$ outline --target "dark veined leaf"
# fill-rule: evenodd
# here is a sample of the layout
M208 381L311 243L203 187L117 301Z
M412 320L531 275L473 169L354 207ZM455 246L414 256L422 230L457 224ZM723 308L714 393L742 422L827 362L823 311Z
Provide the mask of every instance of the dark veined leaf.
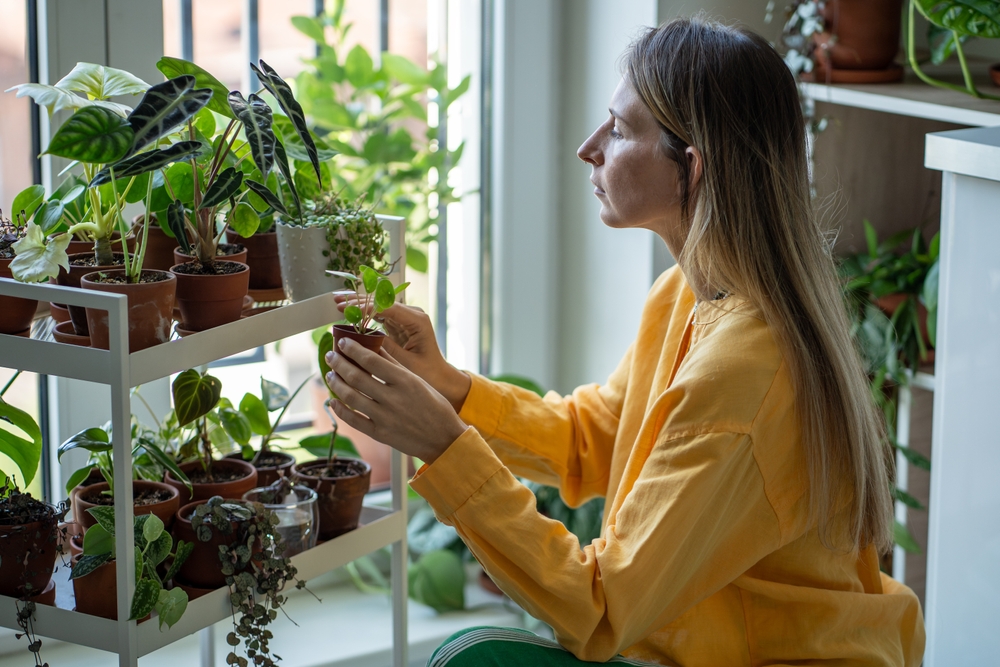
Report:
M188 238L186 227L186 217L184 205L180 200L175 200L168 206L166 214L167 225L174 237L178 242L184 253L189 255L193 254L191 245Z
M52 139L46 153L86 163L96 164L113 163L125 157L133 147L134 132L129 122L110 110L97 106L89 106L78 110L61 126Z
M299 445L308 452L320 458L326 459L329 451L331 433L309 436L299 441ZM352 442L348 437L337 434L334 449L335 453L345 455L356 457L360 456Z
M228 221L231 228L244 238L248 238L256 232L260 225L260 215L252 208L254 207L242 201L237 207L230 212Z
M157 69L169 79L175 78L182 75L194 75L196 88L206 88L211 89L213 93L211 98L206 106L213 111L229 118L235 117L227 102L228 90L216 77L197 65L185 60L164 56L156 64Z
M157 141L178 126L186 122L206 105L214 94L210 88L194 88L196 81L195 77L190 75L182 75L150 87L128 118L135 137L134 142L128 155L133 154L148 144Z
M917 9L933 24L953 31L960 36L980 37L993 39L1000 38L1000 3L990 0L914 0Z
M250 393L246 393L240 403L239 410L246 418L252 431L258 435L265 436L271 432L271 424L267 408L263 401L255 395Z
M288 391L284 386L268 380L262 377L261 380L261 396L266 408L270 412L283 408L291 397Z
M187 593L183 590L179 588L175 588L168 591L163 589L159 590L159 597L156 606L153 608L158 612L160 630L162 631L164 625L171 627L178 622L185 612L189 599Z
M194 544L190 542L185 542L182 540L177 543L174 559L164 578L165 581L173 579L183 564L188 558L194 549Z
M191 368L179 374L172 384L172 391L175 413L178 422L178 426L182 427L208 414L220 400L222 386L220 381L207 373L203 375Z
M94 427L83 430L72 436L60 445L58 449L57 458L61 460L62 455L66 452L74 449L81 448L85 449L90 452L102 452L111 451L113 447L108 434L104 429Z
M113 555L109 552L97 555L82 555L72 569L71 579L76 579L88 575L99 567L112 559Z
M261 83L275 97L282 109L291 121L297 134L301 140L317 175L317 179L321 179L319 161L315 144L309 131L305 116L301 106L296 100L289 85L269 66L261 59L258 66L250 64Z
M129 620L137 620L143 618L153 610L159 599L159 595L162 588L160 583L151 579L142 579L136 583L135 590L132 601Z
M239 190L243 182L243 172L233 167L229 167L218 174L205 193L199 208L205 209L212 208L224 202L235 195Z
M29 219L42 203L45 197L45 188L41 185L32 185L18 193L12 202L10 211L12 219L22 210Z
M205 149L204 145L197 141L181 141L163 149L156 149L134 155L98 172L90 182L89 187L95 187L110 182L110 171L113 166L115 178L120 179L135 176L159 169L175 162L186 160L199 155Z
M245 183L248 188L266 202L266 204L278 212L284 215L288 215L288 212L275 194L270 191L267 187L262 184L252 180L246 179Z
M271 109L266 102L256 95L251 93L246 101L239 91L231 91L228 96L230 106L242 124L251 151L252 159L265 179L274 162L275 137L272 127L273 118Z
M26 435L28 439L23 438L4 428L0 428L0 452L9 457L19 469L25 485L29 484L33 480L39 465L42 445L42 436L41 431L34 419L25 412L11 405L0 397L0 419L14 426Z
M292 195L296 210L301 211L301 203L297 188L294 182L285 148L280 141L275 140L274 152L275 160L284 179L287 184Z
M498 382L502 382L516 386L533 392L540 396L544 396L546 392L541 386L531 379L516 375L510 374L501 374L503 375L492 376L488 379Z

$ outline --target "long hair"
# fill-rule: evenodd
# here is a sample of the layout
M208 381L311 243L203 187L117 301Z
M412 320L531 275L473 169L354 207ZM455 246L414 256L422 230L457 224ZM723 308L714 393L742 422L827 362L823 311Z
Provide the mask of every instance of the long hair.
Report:
M832 253L815 215L810 194L805 127L795 81L779 55L763 38L749 31L696 18L675 20L641 34L623 57L627 77L662 128L662 148L678 165L683 184L682 211L688 234L677 262L700 283L741 295L759 307L774 334L791 373L809 477L809 507L823 543L829 547L863 548L872 543L883 553L892 545L892 506L885 427L875 407L858 350L853 342ZM687 146L697 147L702 156L702 175L695 189L689 193Z

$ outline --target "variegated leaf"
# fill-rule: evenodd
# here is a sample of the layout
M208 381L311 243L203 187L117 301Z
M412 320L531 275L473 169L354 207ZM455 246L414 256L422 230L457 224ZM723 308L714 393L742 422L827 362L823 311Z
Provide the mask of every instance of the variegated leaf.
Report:
M261 59L258 66L250 64L263 86L275 97L282 109L292 122L296 132L304 145L317 175L317 179L321 181L319 161L316 147L307 125L304 112L287 83L269 66Z
M150 85L127 71L111 67L90 63L78 62L70 72L54 85L58 88L75 92L83 93L91 99L106 100L114 96L129 95L137 95L146 91Z
M192 255L192 249L188 237L186 226L186 217L183 202L175 199L167 208L167 223L168 227L178 242L185 254Z
M282 143L276 139L275 142L274 152L277 164L291 192L297 210L301 212L301 204L297 190L293 180L293 176L291 172L285 149Z
M251 93L248 99L244 99L240 91L231 91L228 96L229 105L243 126L254 162L265 180L273 164L274 159L275 137L272 127L272 111L265 101L256 95Z
M287 211L277 196L273 193L264 185L252 180L248 179L245 182L246 186L265 201L268 205L276 211L284 215L288 215Z
M156 141L193 116L207 104L213 94L210 88L194 89L196 79L190 75L183 75L150 87L128 119L135 135L135 140L129 155L133 154L149 143Z
M182 141L163 149L156 149L132 156L113 165L116 179L134 176L156 170L175 162L185 160L200 154L205 148L201 142L195 141ZM94 187L110 181L110 168L106 167L97 173L90 183L89 187Z
M31 97L38 105L46 108L50 115L61 110L82 108L90 106L98 106L109 110L124 118L131 111L131 107L114 102L99 100L91 100L67 90L50 85L33 83L26 83L9 88L5 92L16 92L16 97Z
M53 137L46 152L53 155L92 164L113 163L123 158L132 146L134 133L128 122L113 112L97 106L90 106L78 110L62 125Z
M243 173L234 167L230 167L219 173L207 190L200 204L200 208L204 209L216 206L233 196L238 192L243 181Z
M213 90L213 95L207 106L211 110L230 118L235 117L227 102L228 89L213 75L197 65L188 61L176 58L164 56L156 64L158 70L169 79L184 75L191 75L195 77L197 88L209 88Z

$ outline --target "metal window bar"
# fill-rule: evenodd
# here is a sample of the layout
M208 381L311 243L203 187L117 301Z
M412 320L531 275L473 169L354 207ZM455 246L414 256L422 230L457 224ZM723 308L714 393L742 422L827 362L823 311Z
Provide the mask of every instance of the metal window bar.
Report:
M259 62L259 0L244 0L241 29L241 46L246 64L243 74L243 87L245 91L252 92L257 90L259 83L249 64Z
M194 58L193 49L193 17L192 0L179 0L181 55L184 60L193 62Z
M493 318L493 285L492 210L492 143L493 121L493 90L494 86L493 67L495 29L494 0L482 0L481 50L481 81L480 102L481 108L480 207L480 249L479 372L489 376L491 369Z

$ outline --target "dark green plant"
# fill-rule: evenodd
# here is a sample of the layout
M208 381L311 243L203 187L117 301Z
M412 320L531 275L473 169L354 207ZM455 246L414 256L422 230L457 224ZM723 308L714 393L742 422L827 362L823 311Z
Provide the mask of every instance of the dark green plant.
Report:
M327 268L335 271L352 272L362 265L369 265L384 271L386 267L385 256L388 237L374 213L373 209L364 207L363 200L350 203L338 197L335 193L320 194L318 198L303 201L302 218L289 220L288 224L310 227L322 227L326 229L326 239L329 247L322 252L329 260Z
M181 456L192 453L200 460L207 478L211 480L212 446L209 415L220 402L222 386L221 381L205 372L200 373L192 368L179 374L172 383L172 393L176 418L179 427L193 425L195 433L191 439L181 447ZM239 421L241 415L229 408L219 412L220 418L229 421Z
M910 65L919 78L928 84L945 89L965 93L978 98L1000 100L1000 96L984 93L975 86L963 46L970 38L1000 39L1000 4L990 0L910 0L908 9L907 32L907 54ZM935 64L943 62L952 54L957 55L962 71L964 85L958 85L936 79L924 73L916 56L915 43L915 14L918 10L930 23L928 38L932 48L931 59Z
M261 503L226 501L216 496L197 507L191 520L198 539L207 543L217 534L229 538L228 544L219 547L219 559L230 590L230 602L233 612L233 631L227 635L227 643L235 649L242 641L246 656L240 656L232 649L227 659L227 664L247 667L250 662L265 667L274 666L281 658L270 653L269 642L274 636L268 627L277 617L278 611L287 599L281 592L289 581L295 581L298 589L305 589L305 582L296 579L297 571L289 559L281 555L286 548L277 531L278 517Z
M165 529L161 520L153 514L134 516L134 539L136 575L135 593L131 602L129 620L139 620L155 610L158 614L160 629L165 623L169 628L179 621L186 609L188 601L187 593L178 587L167 591L162 584L172 579L192 552L194 544L178 541L175 551L172 537ZM104 564L115 559L115 520L114 507L92 507L87 510L98 522L85 532L83 553L73 568L71 579L85 576ZM174 558L162 580L156 568L169 557Z

